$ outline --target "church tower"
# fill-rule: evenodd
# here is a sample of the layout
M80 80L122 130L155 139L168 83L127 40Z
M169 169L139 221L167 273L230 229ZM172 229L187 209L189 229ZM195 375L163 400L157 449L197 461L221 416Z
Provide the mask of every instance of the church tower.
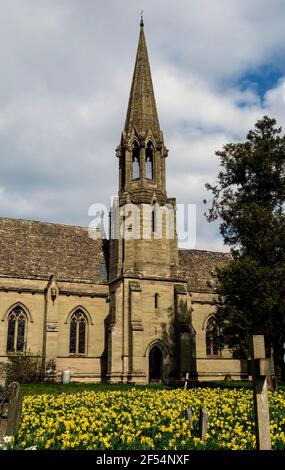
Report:
M168 151L164 144L163 134L160 128L145 37L143 20L141 20L138 46L124 130L121 137L121 142L116 151L119 161L119 190L117 202L117 212L113 214L113 237L117 242L111 244L110 274L112 279L126 272L136 273L142 275L161 276L168 277L176 274L178 258L175 212L176 200L167 198L165 171L165 163Z
M144 31L143 18L141 20L138 46L125 124L120 144L115 151L119 160L119 191L111 212L110 255L109 277L110 283L110 318L108 338L108 377L110 381L128 381L145 383L153 380L162 381L175 373L176 356L174 340L175 306L181 299L187 303L185 282L178 278L178 254L176 224L176 202L174 198L168 198L166 190L165 164L168 151L165 145L159 122Z

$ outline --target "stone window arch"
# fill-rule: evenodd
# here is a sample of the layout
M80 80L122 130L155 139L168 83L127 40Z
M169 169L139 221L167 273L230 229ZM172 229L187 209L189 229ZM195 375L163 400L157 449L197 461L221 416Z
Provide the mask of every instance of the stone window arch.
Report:
M7 352L13 353L22 352L26 349L27 325L27 315L24 308L18 304L13 307L8 314L7 319L8 323L7 332L7 343L6 348Z
M136 180L140 179L140 147L137 141L135 140L132 145L132 180Z
M74 311L71 315L69 325L70 330L69 341L69 354L86 354L87 350L87 343L88 323L87 318L83 310L79 308Z
M146 179L154 180L154 147L151 141L150 140L147 144L145 154L145 175Z
M217 324L216 319L214 315L211 315L208 319L205 330L206 342L206 354L209 356L217 356L221 353L219 345L219 339L220 333L219 328Z

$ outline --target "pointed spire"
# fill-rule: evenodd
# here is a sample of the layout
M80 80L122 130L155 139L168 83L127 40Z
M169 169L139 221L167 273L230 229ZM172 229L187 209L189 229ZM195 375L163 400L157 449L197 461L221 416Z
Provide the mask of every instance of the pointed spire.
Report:
M131 88L125 125L125 131L127 135L130 135L134 127L141 136L149 130L151 130L156 139L160 137L160 129L154 93L146 43L145 39L144 30L143 13L141 13L140 32L137 53Z

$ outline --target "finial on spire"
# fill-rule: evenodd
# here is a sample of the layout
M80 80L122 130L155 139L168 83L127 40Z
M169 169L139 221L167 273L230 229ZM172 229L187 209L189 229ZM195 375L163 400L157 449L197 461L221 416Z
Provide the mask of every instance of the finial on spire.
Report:
M144 22L143 17L144 12L142 9L140 15L141 16L140 27L143 27L144 26Z

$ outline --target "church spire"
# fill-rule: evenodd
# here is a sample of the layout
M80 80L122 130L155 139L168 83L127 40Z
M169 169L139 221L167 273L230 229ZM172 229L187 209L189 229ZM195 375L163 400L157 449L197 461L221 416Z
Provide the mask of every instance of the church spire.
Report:
M154 93L149 62L147 49L144 32L144 25L143 16L141 13L140 32L137 53L131 88L125 125L124 132L130 136L134 128L141 138L150 130L155 138L160 139L160 129Z
M160 129L147 50L145 39L143 16L141 16L139 40L131 88L125 125L120 144L116 150L116 154L119 159L119 187L120 203L124 204L129 199L135 203L144 203L148 204L155 200L161 203L166 201L165 162L168 152L164 144L163 135Z

